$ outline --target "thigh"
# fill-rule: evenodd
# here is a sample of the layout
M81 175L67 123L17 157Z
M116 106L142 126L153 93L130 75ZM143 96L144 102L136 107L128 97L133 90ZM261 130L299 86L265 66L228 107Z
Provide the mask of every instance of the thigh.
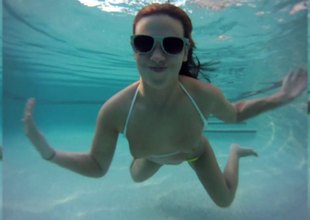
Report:
M207 139L204 137L204 149L205 149L203 153L198 160L191 164L190 164L196 173L200 181L210 196L216 203L220 203L224 201L230 200L231 195L230 194L223 174L219 166L214 153Z

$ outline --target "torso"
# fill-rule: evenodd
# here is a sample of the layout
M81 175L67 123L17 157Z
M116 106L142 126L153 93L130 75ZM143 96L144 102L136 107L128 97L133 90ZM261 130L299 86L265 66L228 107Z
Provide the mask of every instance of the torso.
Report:
M177 164L189 159L199 156L203 150L203 123L201 118L188 96L181 89L177 96L167 108L156 112L151 106L147 106L143 101L143 98L137 95L128 123L126 136L129 143L131 153L134 158L145 158L161 164ZM125 124L129 107L135 92L139 83L136 83L126 88L122 94L126 94L126 101L124 109L127 109L122 117ZM196 100L199 107L200 102L199 101L195 94L191 93L191 96ZM186 78L182 80L189 93L191 92L187 85ZM206 110L203 114L207 117ZM123 132L124 126L123 124L122 130ZM131 96L130 100L127 99ZM192 79L187 80L192 81Z

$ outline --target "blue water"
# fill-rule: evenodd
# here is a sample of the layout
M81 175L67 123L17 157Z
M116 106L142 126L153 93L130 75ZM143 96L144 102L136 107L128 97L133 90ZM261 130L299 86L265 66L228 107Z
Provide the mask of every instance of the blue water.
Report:
M130 1L112 5L107 1L98 1L97 6L90 7L82 0L63 1L7 0L3 2L3 36L3 143L5 147L5 157L3 163L3 219L7 220L102 220L163 220L206 220L280 220L307 219L308 172L307 156L307 124L310 118L305 114L307 93L290 104L271 112L266 113L239 125L227 125L211 117L209 126L205 133L209 138L221 167L225 166L231 142L254 147L259 154L259 158L246 158L241 160L239 185L235 200L230 208L224 209L217 207L205 192L191 168L185 163L178 166L165 166L151 179L138 185L130 179L129 170L131 159L127 141L120 135L114 159L108 174L100 179L90 179L70 172L42 160L23 134L21 119L25 100L29 97L36 97L38 102L35 112L36 122L53 147L59 150L83 152L89 150L95 126L96 115L101 105L116 92L138 79L138 75L129 43L134 12L147 1ZM279 82L290 69L307 66L307 11L297 7L302 1L277 0L236 1L224 5L212 4L198 5L197 1L171 1L184 7L191 17L194 27L193 35L197 42L197 54L202 62L220 61L217 71L210 74L211 82L219 87L230 100L235 101L244 98L256 98L272 94L279 89Z

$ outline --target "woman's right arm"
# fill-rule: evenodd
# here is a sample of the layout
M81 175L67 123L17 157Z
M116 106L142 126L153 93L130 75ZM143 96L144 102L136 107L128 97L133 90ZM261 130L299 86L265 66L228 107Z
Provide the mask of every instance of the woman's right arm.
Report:
M33 145L43 158L52 162L60 166L85 176L94 177L101 177L105 175L109 167L112 160L116 145L118 134L118 130L113 128L112 117L107 116L112 111L105 111L105 107L101 109L98 116L95 136L93 142L91 151L88 153L80 153L57 151L50 146L44 136L39 130L36 125L33 118L33 110L35 103L35 99L29 99L26 104L23 121L25 133Z

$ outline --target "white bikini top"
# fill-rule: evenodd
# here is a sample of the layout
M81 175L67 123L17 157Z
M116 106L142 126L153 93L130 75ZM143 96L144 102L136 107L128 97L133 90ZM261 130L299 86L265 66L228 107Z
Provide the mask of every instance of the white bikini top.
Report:
M193 98L186 89L180 81L179 84L181 88L189 98L192 103L194 107L197 111L203 123L204 127L207 126L207 121L202 112ZM137 95L139 91L138 86L137 88L134 95L132 100L131 103L127 116L123 132L124 136L126 137L127 133L129 120L132 113L135 101L136 101Z

